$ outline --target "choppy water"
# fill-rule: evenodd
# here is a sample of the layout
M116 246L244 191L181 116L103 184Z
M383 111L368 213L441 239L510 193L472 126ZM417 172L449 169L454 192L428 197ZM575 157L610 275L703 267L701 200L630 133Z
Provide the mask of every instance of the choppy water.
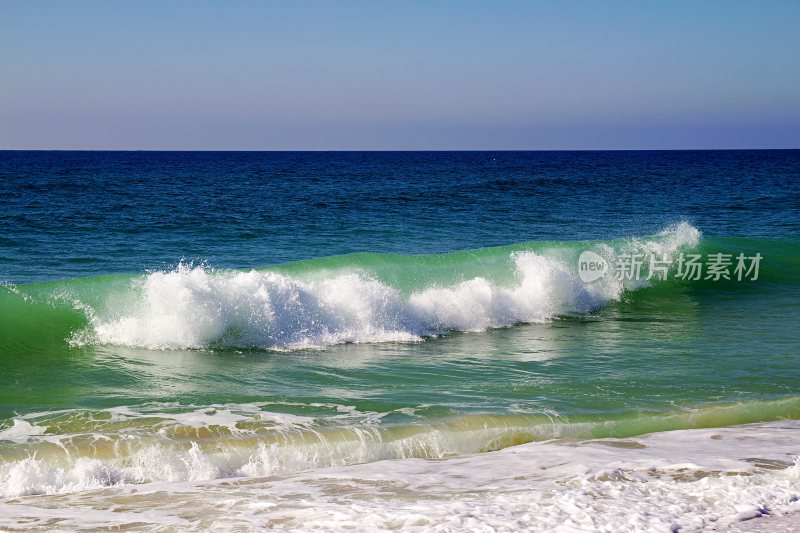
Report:
M570 447L587 439L626 438L665 431L800 419L800 307L800 151L719 151L715 152L450 153L128 153L0 152L0 395L0 492L10 513L26 496L39 511L18 511L46 525L48 494L85 494L85 503L127 498L127 487L214 480L326 474L320 469L389 460L400 473L408 460L453 458L556 438L564 463L585 461L582 444L570 459ZM614 266L626 257L731 254L731 279L680 280L674 262L663 280L628 279L612 275L587 283L578 273L578 256L589 249ZM735 279L737 255L762 256L757 279ZM778 463L790 466L794 430L769 429L787 440ZM684 515L701 524L716 519L710 508L688 506ZM484 455L501 480L510 456ZM774 497L787 499L796 485L790 472L776 491ZM592 482L572 468L559 473L565 483ZM251 495L280 507L288 502L263 496L263 486ZM263 523L249 509L240 518L255 528ZM726 449L735 463L744 448L733 445ZM419 527L443 525L432 513ZM544 489L539 480L529 480L530 495ZM630 452L630 468L648 461ZM372 527L391 526L372 516ZM480 488L480 475L465 485Z

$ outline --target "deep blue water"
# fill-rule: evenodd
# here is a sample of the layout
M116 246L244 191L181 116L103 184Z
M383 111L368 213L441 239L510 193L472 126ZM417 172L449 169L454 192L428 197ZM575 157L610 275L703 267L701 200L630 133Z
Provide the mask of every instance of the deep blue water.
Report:
M17 283L119 272L133 273L171 267L181 260L204 261L216 267L253 267L359 251L410 253L439 252L541 240L604 239L653 233L681 219L716 237L800 235L800 151L747 151L519 152L0 152L0 280Z

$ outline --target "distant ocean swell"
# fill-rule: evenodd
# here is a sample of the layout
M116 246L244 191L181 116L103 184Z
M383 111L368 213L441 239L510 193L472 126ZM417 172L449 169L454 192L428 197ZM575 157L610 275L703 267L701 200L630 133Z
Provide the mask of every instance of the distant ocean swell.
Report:
M700 232L688 223L680 223L650 237L613 241L536 243L428 256L357 254L299 262L263 270L239 271L217 271L206 267L181 264L173 270L133 278L101 277L0 289L0 311L18 323L9 334L22 344L34 340L19 338L19 332L32 329L32 322L61 325L60 331L73 345L104 344L163 349L225 347L285 350L351 343L414 341L455 331L471 332L523 323L542 323L560 316L593 312L619 299L625 290L634 290L651 285L645 280L618 281L612 275L588 284L577 278L577 259L582 250L592 250L611 261L621 253L669 254L699 246ZM27 333L35 337L43 333L34 329Z

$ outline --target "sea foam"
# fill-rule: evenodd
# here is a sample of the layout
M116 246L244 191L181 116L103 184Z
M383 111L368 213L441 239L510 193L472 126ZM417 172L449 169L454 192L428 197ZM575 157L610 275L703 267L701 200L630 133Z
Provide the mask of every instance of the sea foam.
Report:
M90 459L75 464L71 470L48 471L33 458L17 463L6 482L9 489L40 496L0 500L0 528L24 524L29 528L45 527L55 520L61 528L72 529L110 526L215 530L248 530L269 527L292 530L447 531L691 531L800 510L800 465L791 458L798 448L798 424L792 421L749 426L665 432L638 438L595 440L576 443L540 442L444 461L405 459L312 470L285 476L207 481L220 473L194 445L180 460L156 453L131 463L130 475L135 476L138 466L161 462L160 476L168 481L89 492L31 491L32 487L68 483L74 489L115 485L119 474ZM245 469L248 474L263 475L270 450L264 449L265 461Z

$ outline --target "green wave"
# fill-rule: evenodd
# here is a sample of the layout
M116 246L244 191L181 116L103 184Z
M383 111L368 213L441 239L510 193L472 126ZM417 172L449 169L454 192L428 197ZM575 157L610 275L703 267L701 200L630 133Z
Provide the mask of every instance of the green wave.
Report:
M429 255L413 255L361 253L311 259L258 268L260 273L275 273L301 280L322 280L352 272L377 280L406 297L431 287L450 287L475 278L484 279L499 287L512 286L519 281L520 274L514 267L513 259L516 254L530 252L548 257L574 268L582 250L595 250L601 247L622 251L632 240L609 241L567 241L533 242ZM0 284L0 353L8 354L31 351L41 351L65 345L74 334L87 329L95 315L110 307L117 309L135 305L137 295L134 289L148 274L106 275L16 286ZM698 246L690 251L703 255L717 253L753 255L760 252L762 258L758 281L712 280L683 281L672 278L654 283L637 298L657 297L661 299L666 294L740 293L743 297L754 292L767 293L800 284L800 237L768 238L715 238L703 237ZM612 300L608 305L621 305ZM229 270L212 271L222 274Z

